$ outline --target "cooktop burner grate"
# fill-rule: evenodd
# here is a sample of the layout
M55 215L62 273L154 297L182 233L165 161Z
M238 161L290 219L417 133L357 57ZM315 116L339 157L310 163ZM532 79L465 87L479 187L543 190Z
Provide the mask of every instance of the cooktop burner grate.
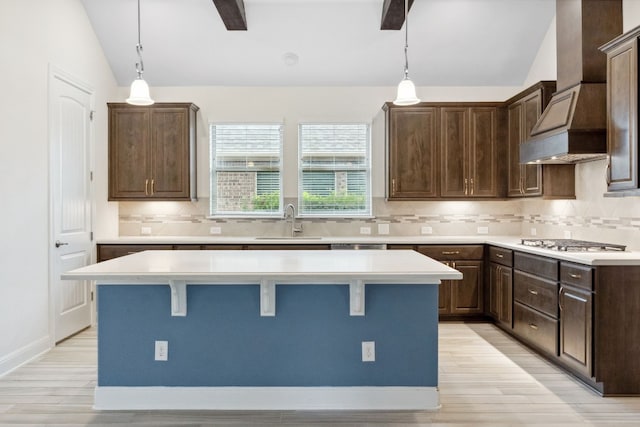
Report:
M625 251L626 246L622 245L587 241L568 239L537 239L521 239L521 244L528 246L532 246L561 251Z

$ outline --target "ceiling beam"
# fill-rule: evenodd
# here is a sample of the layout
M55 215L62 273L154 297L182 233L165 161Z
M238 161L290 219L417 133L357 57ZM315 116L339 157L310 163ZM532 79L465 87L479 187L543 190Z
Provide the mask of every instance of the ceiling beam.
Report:
M247 25L244 4L243 0L213 0L214 3L227 30L236 30L247 31Z
M384 0L382 12L381 30L400 30L404 23L404 14L405 0ZM415 0L408 0L408 10L410 10Z

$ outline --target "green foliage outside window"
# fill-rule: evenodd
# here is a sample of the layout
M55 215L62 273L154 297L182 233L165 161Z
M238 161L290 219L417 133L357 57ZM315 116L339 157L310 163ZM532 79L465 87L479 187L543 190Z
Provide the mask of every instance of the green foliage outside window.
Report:
M334 192L328 195L320 195L303 192L302 206L313 209L315 211L351 211L366 209L366 196L362 194L339 193ZM252 202L254 210L267 211L277 210L279 206L280 195L278 191L270 193L254 196Z

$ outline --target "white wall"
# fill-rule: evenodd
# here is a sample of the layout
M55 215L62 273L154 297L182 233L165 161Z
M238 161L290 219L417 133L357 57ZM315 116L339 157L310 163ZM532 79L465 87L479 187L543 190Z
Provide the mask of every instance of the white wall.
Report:
M625 32L629 31L639 25L640 25L640 0L623 0L623 31Z
M48 251L51 246L49 241L48 162L48 69L50 64L74 76L94 89L97 114L95 125L95 142L100 174L106 167L106 101L116 89L115 81L83 8L79 0L1 0L0 5L0 56L3 60L0 72L3 81L2 102L0 106L0 159L2 207L0 211L0 266L0 374L47 348L49 344ZM106 199L106 189L98 188L96 194L99 199Z

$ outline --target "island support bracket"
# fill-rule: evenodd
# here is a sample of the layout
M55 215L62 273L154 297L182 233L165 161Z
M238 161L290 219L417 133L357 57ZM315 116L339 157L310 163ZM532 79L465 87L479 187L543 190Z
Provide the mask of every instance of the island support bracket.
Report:
M267 316L276 316L276 298L275 281L271 280L262 280L260 284L260 308L261 312L260 315L264 317Z
M171 291L171 315L174 316L183 316L183 317L187 315L187 286L186 281L172 280L169 284Z
M365 285L363 280L353 280L349 282L350 300L350 316L365 316Z

